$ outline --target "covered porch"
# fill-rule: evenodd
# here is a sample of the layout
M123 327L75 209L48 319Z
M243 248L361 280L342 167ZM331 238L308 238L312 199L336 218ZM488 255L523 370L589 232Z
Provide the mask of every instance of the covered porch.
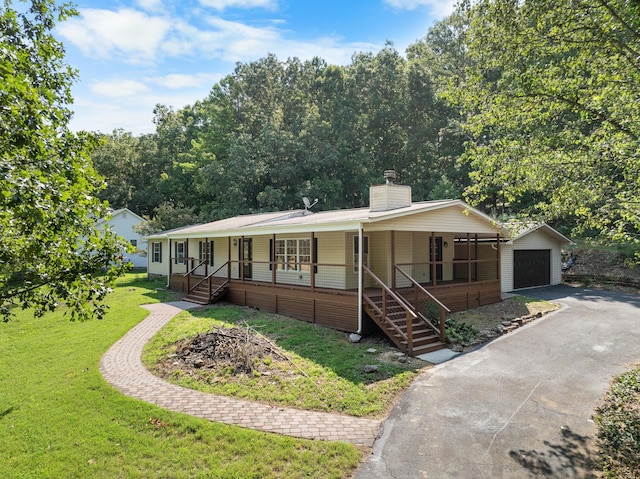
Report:
M169 240L170 288L193 295L196 290L204 291L203 303L211 302L223 296L227 301L349 332L363 332L373 323L387 322L389 314L384 303L374 307L372 297L381 298L388 290L406 306L400 306L404 324L403 334L407 337L407 317L423 315L440 341L444 340L444 317L446 313L500 301L499 234L369 230L362 228L349 231L294 234L290 233ZM404 342L411 343L411 338L403 338Z

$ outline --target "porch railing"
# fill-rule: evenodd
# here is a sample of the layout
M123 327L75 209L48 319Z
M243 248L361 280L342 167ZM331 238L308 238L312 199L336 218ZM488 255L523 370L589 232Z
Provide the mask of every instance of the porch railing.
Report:
M192 268L187 272L183 275L186 279L186 288L188 292L191 292L192 288L190 288L190 280L196 270L202 266L207 262L207 259L202 259L199 264L194 267L192 266ZM196 286L200 284L201 282L202 281L198 282ZM193 261L192 264L193 265Z
M381 306L378 305L369 295L365 294L363 300L374 310L378 313L380 319L386 327L405 341L409 350L408 353L412 355L413 335L413 321L417 316L415 312L407 305L405 301L394 292L379 278L367 267L363 265L363 270L366 275L373 280L380 292L381 296ZM401 329L396 322L389 320L389 315L390 311L389 304L393 304L401 307L404 312L406 320L406 332Z
M228 278L220 277L225 279L221 284L217 284L215 290L212 287L212 281L216 274L220 272L224 268L228 267L229 262L225 262L225 263L215 270L199 280L193 287L189 287L190 278L193 273L198 267L194 268L186 275L187 281L187 288L188 294L195 290L199 286L206 281L208 283L209 301L217 292L217 291L225 287L229 283Z
M451 311L421 285L398 266L394 265L396 272L401 274L411 285L407 288L403 288L404 294L397 290L396 292L412 309L416 315L420 317L433 329L438 332L441 341L445 341L445 327L446 315Z

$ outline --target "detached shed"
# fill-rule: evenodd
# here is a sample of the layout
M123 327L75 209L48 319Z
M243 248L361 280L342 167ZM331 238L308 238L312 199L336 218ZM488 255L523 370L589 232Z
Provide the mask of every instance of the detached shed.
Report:
M562 280L561 269L562 262L561 249L564 244L573 244L572 241L547 224L543 223L534 226L528 225L521 226L513 232L510 239L501 245L501 292L508 292L521 289L560 284Z

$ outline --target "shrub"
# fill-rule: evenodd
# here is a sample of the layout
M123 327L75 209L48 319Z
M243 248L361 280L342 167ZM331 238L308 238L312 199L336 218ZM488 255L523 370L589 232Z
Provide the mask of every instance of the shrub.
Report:
M610 390L607 394L603 403L597 410L595 421L598 427L598 434L599 444L603 453L603 464L607 477L622 479L640 479L640 369L635 369L620 376L615 379Z

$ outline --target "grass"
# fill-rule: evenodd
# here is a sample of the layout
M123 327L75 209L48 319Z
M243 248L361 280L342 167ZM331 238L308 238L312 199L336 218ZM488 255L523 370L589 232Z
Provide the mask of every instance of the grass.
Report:
M163 283L145 281L142 275L131 274L119 282L115 292L109 298L110 310L102 321L72 322L60 312L47 314L41 318L33 318L28 311L19 312L15 320L0 326L0 477L7 478L217 478L273 478L306 477L331 478L348 477L357 465L362 453L349 444L309 441L258 432L214 423L167 411L123 395L105 382L98 370L99 358L118 339L149 313L136 305L172 299L166 292L154 290Z
M276 405L359 416L380 417L388 411L399 393L408 386L425 362L411 358L405 363L400 363L388 347L366 341L356 344L349 343L346 334L289 318L234 306L213 306L190 312L184 312L176 317L148 343L142 359L151 370L161 371L168 355L175 353L175 342L210 330L217 326L232 326L245 322L275 343L283 350L290 361L269 361L269 374L245 375L232 375L210 369L191 371L181 369L174 371L168 379L173 383L202 391L269 403ZM375 364L379 367L376 373L364 373L364 365ZM378 350L376 354L366 352L373 346Z

